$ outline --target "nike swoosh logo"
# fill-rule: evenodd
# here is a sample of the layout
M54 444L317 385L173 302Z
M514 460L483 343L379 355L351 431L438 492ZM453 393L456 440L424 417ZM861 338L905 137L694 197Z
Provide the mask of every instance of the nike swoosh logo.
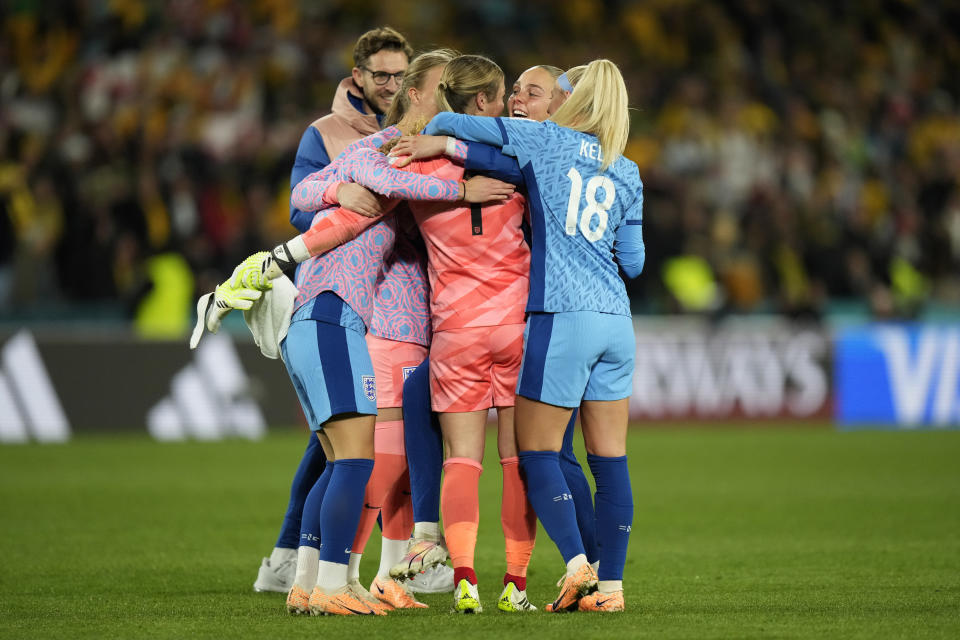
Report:
M361 615L371 615L372 613L373 612L367 611L363 611L354 609L346 605L340 605L342 606L346 609L354 613Z
M414 562L426 553L425 551L414 555L408 563L408 568L410 568Z
M381 594L385 594L385 590L381 587L378 585L377 584L377 589Z

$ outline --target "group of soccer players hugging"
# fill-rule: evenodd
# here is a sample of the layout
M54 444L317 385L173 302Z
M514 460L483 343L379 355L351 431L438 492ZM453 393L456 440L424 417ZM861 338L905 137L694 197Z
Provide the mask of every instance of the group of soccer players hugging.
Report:
M414 56L403 36L386 26L364 34L355 48L353 75L342 82L331 113L305 132L293 174L291 219L302 234L237 266L231 277L197 304L201 324L214 331L230 309L242 309L259 342L271 342L282 357L313 434L293 482L291 500L275 550L262 563L255 590L287 592L286 607L291 614L382 615L396 608L424 608L416 593L453 591L453 612L481 613L474 559L479 517L479 487L488 410L496 406L503 485L501 512L507 564L497 608L507 612L536 611L526 596L526 575L539 519L567 564L558 595L545 611L624 611L622 577L634 509L625 448L635 346L629 302L620 271L633 278L643 269L642 186L637 166L623 155L629 131L627 90L617 65L601 58L565 71L544 64L522 72L508 96L501 67L485 57L440 49ZM383 537L380 567L368 590L360 583L359 558L379 517ZM596 488L594 496L571 447L577 411Z

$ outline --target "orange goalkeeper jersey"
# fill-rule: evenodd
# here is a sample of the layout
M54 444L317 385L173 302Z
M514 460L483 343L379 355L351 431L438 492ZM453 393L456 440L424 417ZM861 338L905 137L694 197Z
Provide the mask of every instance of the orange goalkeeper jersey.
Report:
M407 201L419 226L428 251L428 271L431 293L431 311L434 331L471 327L494 326L523 323L529 288L530 250L523 233L525 197L515 192L509 199L491 204L477 205L437 202ZM464 168L443 157L411 163L410 170L444 179L463 179Z

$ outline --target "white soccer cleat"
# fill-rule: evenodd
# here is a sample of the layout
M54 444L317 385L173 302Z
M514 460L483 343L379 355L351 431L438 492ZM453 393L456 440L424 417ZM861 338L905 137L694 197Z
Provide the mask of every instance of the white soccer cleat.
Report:
M258 572L258 576L253 586L255 592L269 592L288 593L294 582L296 570L296 557L290 560L284 561L275 567L271 565L269 558L264 557Z
M449 553L443 540L435 541L414 538L410 541L404 558L390 569L390 576L396 579L409 578L421 573L436 565L446 562L449 557Z
M454 570L446 564L438 564L415 576L404 582L409 591L416 593L424 593L428 594L453 592L454 588Z
M454 603L452 611L456 613L468 614L481 613L482 607L479 600L478 589L477 585L472 584L465 578L461 579L454 592Z
M518 589L514 583L510 582L504 588L498 600L498 610L506 612L523 612L536 611L537 609L528 599L525 590Z

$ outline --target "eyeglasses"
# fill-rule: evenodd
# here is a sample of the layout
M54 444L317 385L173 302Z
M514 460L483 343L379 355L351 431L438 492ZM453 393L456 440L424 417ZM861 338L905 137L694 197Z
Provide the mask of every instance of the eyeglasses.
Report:
M382 71L374 71L366 67L360 67L364 70L371 73L374 83L379 86L386 85L392 77L396 81L397 85L401 84L403 78L405 74L405 71L394 73L390 73Z

